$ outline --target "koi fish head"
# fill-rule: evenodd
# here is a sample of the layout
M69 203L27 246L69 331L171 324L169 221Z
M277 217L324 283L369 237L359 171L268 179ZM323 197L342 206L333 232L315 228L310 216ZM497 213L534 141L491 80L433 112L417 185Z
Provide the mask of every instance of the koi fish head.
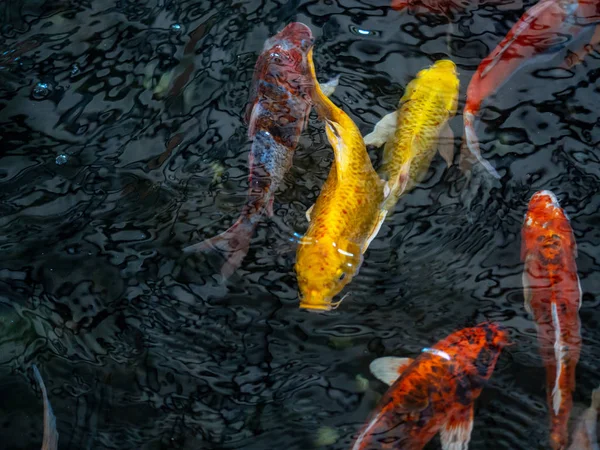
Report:
M262 79L269 81L269 76L277 80L282 75L287 75L295 73L306 75L308 73L307 56L314 43L314 39L309 27L299 22L293 22L288 25L280 32L266 41L261 58L264 58L263 67Z
M487 322L470 328L466 328L451 335L449 337L435 345L435 349L442 351L452 360L457 362L461 372L466 375L470 375L478 379L488 379L491 375L501 351L508 343L508 334L506 330L494 323Z
M534 194L529 203L522 231L522 257L524 261L528 253L537 253L544 261L555 262L560 258L564 251L568 249L572 252L576 253L576 246L568 216L563 210L554 194L550 191L544 190Z
M328 311L337 307L339 303L332 303L333 298L349 283L357 272L362 262L362 255L357 245L346 245L328 241L315 241L311 242L301 242L297 255L296 270L300 294L300 307L306 309L314 311Z

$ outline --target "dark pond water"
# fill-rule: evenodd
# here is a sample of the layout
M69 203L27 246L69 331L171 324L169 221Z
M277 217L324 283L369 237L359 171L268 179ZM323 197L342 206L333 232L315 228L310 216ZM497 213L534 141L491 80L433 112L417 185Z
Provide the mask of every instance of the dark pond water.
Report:
M43 375L58 422L59 449L347 449L386 387L369 374L368 364L382 355L412 356L452 332L490 318L507 326L516 345L504 350L492 379L477 402L471 449L548 449L545 372L538 354L533 323L523 307L519 235L528 200L537 189L552 189L570 216L579 247L578 265L583 294L581 311L583 346L577 373L574 417L589 404L591 391L600 383L599 160L598 53L593 54L567 76L551 70L563 61L567 51L521 70L487 102L478 132L485 154L504 176L501 188L481 189L469 213L460 198L466 179L436 156L426 180L400 202L366 254L363 268L347 290L352 293L335 312L316 314L298 310L294 235L306 231L305 210L314 203L333 158L321 123L313 115L275 202L275 216L260 225L244 264L226 284L220 284L211 261L198 256L183 258L181 248L222 231L236 219L246 196L248 140L242 116L254 65L265 40L294 19L308 24L316 35L315 62L322 80L341 74L341 85L332 97L367 134L380 117L394 109L405 86L420 69L447 55L460 67L462 109L467 82L480 62L533 2L475 4L446 17L391 11L388 0L287 1L73 1L11 0L0 4L0 446L6 449L40 449L42 430L42 404L29 370L34 362ZM462 119L460 112L452 123L459 145ZM427 448L440 448L437 437ZM591 30L575 43L582 46ZM372 153L377 168L381 155Z

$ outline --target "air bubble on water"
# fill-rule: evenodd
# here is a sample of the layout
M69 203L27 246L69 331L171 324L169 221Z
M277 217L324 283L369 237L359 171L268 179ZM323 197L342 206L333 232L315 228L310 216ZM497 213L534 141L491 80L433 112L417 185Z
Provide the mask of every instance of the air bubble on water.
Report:
M49 95L50 91L49 85L47 83L39 82L38 82L33 89L32 93L32 97L37 100L41 100L45 98Z
M72 66L71 75L74 76L75 76L80 73L80 69L78 65L77 64L73 64Z
M68 161L68 155L64 154L61 154L56 157L55 163L58 165L63 165L67 163Z
M177 32L181 31L182 27L181 24L175 23L171 25L171 30Z

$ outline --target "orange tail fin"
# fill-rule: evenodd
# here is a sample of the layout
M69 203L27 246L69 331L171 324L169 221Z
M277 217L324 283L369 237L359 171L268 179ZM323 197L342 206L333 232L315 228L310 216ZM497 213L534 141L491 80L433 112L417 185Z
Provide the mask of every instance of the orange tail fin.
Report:
M184 248L184 252L188 253L197 252L203 252L215 250L222 254L225 260L221 270L221 275L225 281L228 278L239 268L249 249L250 242L255 230L256 224L244 217L240 217L228 230L214 237L188 247Z

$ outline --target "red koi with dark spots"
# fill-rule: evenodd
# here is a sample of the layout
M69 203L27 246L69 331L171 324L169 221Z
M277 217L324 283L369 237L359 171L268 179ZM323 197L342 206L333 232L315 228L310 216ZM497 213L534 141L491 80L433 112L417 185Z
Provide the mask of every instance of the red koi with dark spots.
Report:
M581 291L575 259L577 254L576 244L569 220L553 193L549 191L539 191L531 198L522 231L522 242L521 257L524 262L523 282L524 290L525 308L534 318L537 328L539 351L546 369L547 381L546 388L547 400L550 416L550 441L552 450L566 449L568 444L568 422L572 407L572 393L575 387L575 373L580 354L581 343L579 309L581 304Z
M371 370L376 377L391 386L379 403L377 408L354 443L352 450L388 449L420 450L440 431L442 446L445 450L467 449L473 425L473 405L481 392L484 384L491 376L502 349L508 342L507 332L494 323L484 323L477 326L453 333L430 348L424 349L416 359L385 357L371 362Z
M186 248L186 252L216 249L222 252L227 259L220 274L225 278L231 275L240 265L248 250L251 238L257 225L265 214L271 216L274 194L292 163L293 155L303 129L307 121L311 106L310 94L312 79L307 60L308 53L312 48L314 40L311 31L305 24L295 22L288 25L279 33L266 41L263 52L256 63L247 113L248 133L253 142L249 158L250 171L248 199L239 218L230 229L213 238Z

